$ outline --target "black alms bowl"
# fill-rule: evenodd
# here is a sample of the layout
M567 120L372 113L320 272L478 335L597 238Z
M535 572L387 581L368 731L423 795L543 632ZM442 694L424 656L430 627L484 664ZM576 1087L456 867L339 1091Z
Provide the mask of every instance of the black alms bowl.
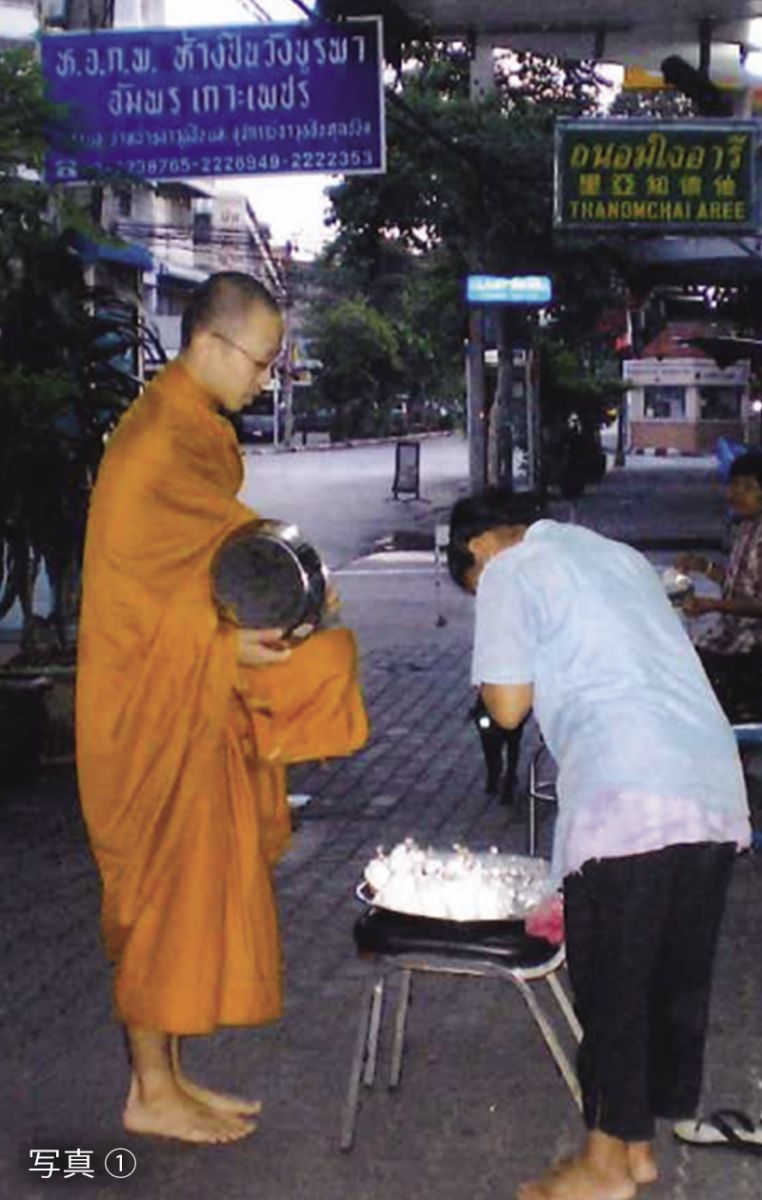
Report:
M223 618L243 627L259 629L281 628L286 636L295 632L302 637L319 624L326 597L326 572L319 556L312 546L303 540L297 526L274 520L255 520L236 529L220 546L213 560L211 573L213 598Z

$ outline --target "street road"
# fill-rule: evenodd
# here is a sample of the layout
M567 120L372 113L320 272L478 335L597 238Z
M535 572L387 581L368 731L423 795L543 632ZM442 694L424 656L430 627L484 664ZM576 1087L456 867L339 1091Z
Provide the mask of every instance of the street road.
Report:
M449 502L459 483L465 487L468 476L467 444L464 438L454 435L424 439L421 443L421 500L394 501L391 496L395 458L395 444L330 449L314 448L291 452L256 451L245 447L246 479L241 498L261 515L296 523L307 540L313 543L329 569L336 569L371 549L377 539L394 531L415 529L430 521L433 506ZM0 643L13 643L21 623L18 604L0 623ZM43 616L49 610L49 592L46 577L41 571L35 595L35 610Z
M395 444L329 449L312 449L275 453L246 451L246 480L242 498L261 515L296 522L304 536L316 547L332 570L369 551L379 537L395 531L416 529L431 519L432 508L450 500L460 483L465 489L468 477L467 444L459 435L424 439L421 443L421 501L394 501L391 496L395 458Z

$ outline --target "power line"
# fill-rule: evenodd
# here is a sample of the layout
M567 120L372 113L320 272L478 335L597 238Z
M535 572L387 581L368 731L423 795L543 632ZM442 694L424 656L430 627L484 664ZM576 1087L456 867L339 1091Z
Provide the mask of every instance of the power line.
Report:
M258 0L238 0L242 7L247 10L250 14L255 15L265 22L272 23L273 18L262 5L258 3ZM301 0L289 0L293 5L306 15L309 19L314 21L316 16L314 10Z
M301 0L290 0L290 2L303 12L310 19L314 20L316 15L313 8L312 10L311 8Z
M257 17L260 22L268 23L272 23L272 17L258 2L258 0L237 0L242 8L250 15Z
M114 219L110 229L111 233L126 240L135 239L145 242L158 241L171 241L184 244L189 247L201 247L209 244L224 245L247 244L256 245L250 233L247 229L224 229L213 226L204 229L203 237L194 236L193 226L180 222L167 222L141 221L124 217ZM257 251L258 256L278 262L277 249L271 249L270 253ZM307 241L317 240L308 236Z

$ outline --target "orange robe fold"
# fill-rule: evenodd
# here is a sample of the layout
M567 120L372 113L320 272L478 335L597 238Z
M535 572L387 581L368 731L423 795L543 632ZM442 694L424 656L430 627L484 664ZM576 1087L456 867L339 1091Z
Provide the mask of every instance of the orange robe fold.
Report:
M278 1018L282 1005L282 970L271 870L290 838L284 763L349 753L363 745L369 731L358 683L355 641L347 630L321 631L296 649L286 663L242 670L237 663L237 630L221 622L211 599L210 566L217 547L232 530L256 514L235 499L243 477L234 431L179 363L173 363L149 386L124 417L108 445L93 494L87 534L77 680L77 764L82 805L103 886L102 920L106 950L115 963L115 1003L120 1018L128 1024L177 1034L206 1033L221 1024L256 1024Z

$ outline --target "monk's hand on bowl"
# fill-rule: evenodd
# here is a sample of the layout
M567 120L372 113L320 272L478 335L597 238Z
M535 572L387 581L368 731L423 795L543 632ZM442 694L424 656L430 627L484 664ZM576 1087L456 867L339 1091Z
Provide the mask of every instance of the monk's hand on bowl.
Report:
M260 630L244 628L238 631L238 660L241 665L251 667L287 661L291 654L291 650L284 641L284 631L280 629L268 629Z
M327 585L324 607L325 612L330 615L335 615L341 609L342 603L340 595L337 588L332 582Z

